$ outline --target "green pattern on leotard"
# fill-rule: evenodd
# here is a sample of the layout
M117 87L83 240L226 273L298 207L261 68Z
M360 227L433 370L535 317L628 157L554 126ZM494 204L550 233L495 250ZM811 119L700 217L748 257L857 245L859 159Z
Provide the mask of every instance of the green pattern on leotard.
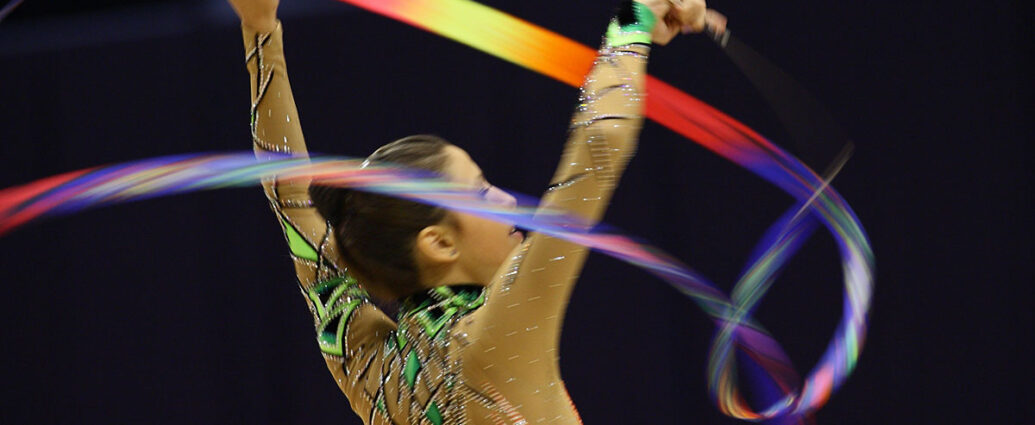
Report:
M295 256L313 261L319 261L319 256L315 249L312 247L286 219L282 219L285 234L288 240L290 250Z
M426 417L435 425L442 425L443 421L442 415L439 411L436 402L430 402L425 413Z
M421 368L420 361L417 356L416 351L410 351L406 364L404 372L404 377L408 386L412 389L415 384L417 374Z
M321 351L332 355L343 356L343 342L347 321L341 318L348 318L352 311L363 302L362 296L366 294L360 289L357 282L352 277L346 276L328 280L318 283L307 291L318 319L317 338Z

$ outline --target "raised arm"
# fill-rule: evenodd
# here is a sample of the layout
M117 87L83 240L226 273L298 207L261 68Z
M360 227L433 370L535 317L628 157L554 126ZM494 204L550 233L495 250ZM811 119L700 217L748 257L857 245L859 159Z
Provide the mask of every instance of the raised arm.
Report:
M367 294L348 276L338 251L332 227L315 209L308 193L309 181L284 181L274 178L263 182L264 191L284 233L295 268L300 288L315 319L318 343L330 370L357 411L369 411L369 398L361 394L366 386L364 374L346 374L355 364L365 362L380 349L386 335L395 328L395 324L369 301ZM282 30L276 18L277 1L273 0L232 0L231 4L242 20L247 68L251 77L251 131L253 146L257 158L265 159L284 154L300 157L308 156L288 77L282 42Z
M645 70L652 40L656 44L666 44L684 25L696 30L703 28L704 0L685 0L677 6L675 2L642 0L623 4L608 28L606 40L592 69L580 90L580 101L571 123L570 132L560 164L542 201L545 207L565 210L595 223L601 219L624 170L634 152L643 119ZM587 254L585 247L541 234L532 234L490 287L486 302L458 338L472 345L468 358L484 371L484 379L504 394L530 394L540 392L530 384L560 381L557 365L559 338L569 297ZM543 404L542 400L525 406Z

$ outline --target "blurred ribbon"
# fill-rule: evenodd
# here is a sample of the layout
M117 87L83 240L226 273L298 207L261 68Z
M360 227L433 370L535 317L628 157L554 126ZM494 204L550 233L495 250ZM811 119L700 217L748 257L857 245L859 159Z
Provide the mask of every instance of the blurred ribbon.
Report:
M363 167L361 159L326 157L315 157L309 160L288 158L271 161L257 161L251 152L231 154L192 154L156 158L71 172L0 191L0 236L37 218L69 214L93 207L203 190L254 185L267 178L276 177L282 181L311 179L315 183L340 186L407 198L518 225L534 231L573 241L643 268L665 280L695 300L723 328L725 337L762 364L772 363L765 370L787 370L788 360L776 342L756 323L752 321L742 303L732 303L724 293L705 278L657 248L644 244L601 225L589 230L580 220L557 211L537 209L537 198L517 194L518 208L510 208L487 202L471 187L436 178L430 173L381 165ZM806 211L807 202L798 209L799 214L773 229L785 229L759 245L767 247L761 269L772 271L768 266L789 257L803 239L801 211Z
M469 189L411 171L386 167L360 168L357 159L313 158L311 162L290 159L259 163L246 154L165 157L63 174L0 192L0 235L43 215L64 214L95 206L206 189L254 184L264 177L302 178L414 199L511 223L579 243L649 270L694 300L715 321L718 331L709 359L709 388L721 411L733 417L750 420L801 418L821 407L853 371L863 344L872 289L873 257L865 231L848 205L825 179L745 125L654 77L648 77L647 117L767 179L799 201L765 233L729 297L698 273L656 248L601 227L585 232L572 230L579 222L560 213L533 215L536 199L523 196L520 209L503 210L471 195ZM822 358L802 382L781 348L750 314L788 261L818 223L828 228L841 253L845 290L843 316ZM469 0L341 0L435 32L574 86L579 85L596 57L593 49ZM738 388L735 348L744 352L780 388L781 396L763 409L752 409Z
M712 353L709 371L709 387L721 411L734 417L753 420L805 415L819 408L854 370L864 339L871 296L874 263L869 241L857 217L841 196L811 169L748 127L714 108L653 77L647 77L647 117L757 174L800 201L791 211L807 206L808 214L796 220L791 220L796 214L785 215L762 240L755 254L765 253L751 260L733 292L738 306L723 312L704 310L723 323L732 323L732 331L722 325ZM844 272L845 295L843 316L821 360L800 385L787 358L751 358L764 368L786 394L779 401L757 411L749 406L737 388L735 363L729 354L732 344L746 344L752 334L745 329L762 329L735 319L751 309L809 232L799 226L816 219L830 231L839 246ZM542 28L470 0L337 0L428 30L573 86L579 86L595 58L595 50ZM750 50L734 48L731 57L737 63L737 53Z

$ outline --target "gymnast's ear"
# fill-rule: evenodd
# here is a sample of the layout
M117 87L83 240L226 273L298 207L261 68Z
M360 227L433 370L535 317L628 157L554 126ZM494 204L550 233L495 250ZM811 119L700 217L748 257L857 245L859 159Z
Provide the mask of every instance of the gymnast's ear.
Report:
M433 267L448 265L454 263L459 257L459 253L457 245L457 232L455 228L445 223L440 223L423 228L417 235L415 243L415 253L418 259L418 263Z

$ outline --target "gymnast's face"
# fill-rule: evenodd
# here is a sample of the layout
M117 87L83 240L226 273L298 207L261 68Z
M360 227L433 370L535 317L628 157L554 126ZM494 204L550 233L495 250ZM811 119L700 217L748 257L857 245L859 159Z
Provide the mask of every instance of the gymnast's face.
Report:
M488 284L516 246L522 242L523 236L514 226L463 213L451 212L447 219L451 240L450 254L455 253L449 264L453 278L444 284L469 283ZM516 201L514 197L489 183L485 178L480 168L463 149L451 145L444 148L444 153L448 159L443 172L453 181L477 187L484 198L491 202L514 208Z

